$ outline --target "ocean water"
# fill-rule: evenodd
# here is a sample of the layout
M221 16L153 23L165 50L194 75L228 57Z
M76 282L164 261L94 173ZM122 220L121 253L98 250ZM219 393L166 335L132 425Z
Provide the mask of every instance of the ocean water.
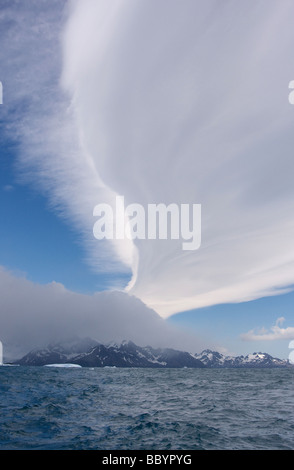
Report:
M149 369L89 368L73 369L37 367L0 367L0 450L24 449L79 450L97 449L109 450L256 450L294 449L294 369Z

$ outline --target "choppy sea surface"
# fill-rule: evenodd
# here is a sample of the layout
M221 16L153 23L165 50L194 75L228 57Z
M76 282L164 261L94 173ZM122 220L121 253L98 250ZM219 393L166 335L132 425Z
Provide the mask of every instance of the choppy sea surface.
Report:
M96 449L111 450L214 450L256 450L294 449L294 372L293 368L285 369L157 369L84 368L76 369L33 367L0 367L0 449L19 450L25 449L80 450Z

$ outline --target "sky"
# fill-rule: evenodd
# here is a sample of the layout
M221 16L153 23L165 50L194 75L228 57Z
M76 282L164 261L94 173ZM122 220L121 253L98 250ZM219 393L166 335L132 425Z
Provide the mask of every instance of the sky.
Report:
M176 347L198 352L207 347L232 355L264 351L282 358L288 358L290 340L294 338L294 189L293 184L294 108L289 99L289 84L294 78L293 0L233 0L140 0L68 0L38 1L2 0L0 8L1 33L0 78L3 89L3 102L0 106L0 148L1 154L0 193L0 337L6 350L15 355L65 335L84 334L103 342L130 339L138 343ZM201 245L197 250L183 251L181 239L125 239L97 240L93 234L94 206L107 203L117 215L115 203L117 195L123 196L127 204L140 204L144 209L150 204L201 204Z

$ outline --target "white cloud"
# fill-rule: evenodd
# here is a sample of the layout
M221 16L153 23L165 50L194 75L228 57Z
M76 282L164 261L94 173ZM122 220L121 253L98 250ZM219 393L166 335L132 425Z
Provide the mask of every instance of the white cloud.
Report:
M186 254L178 242L136 241L139 257L138 265L133 267L135 279L131 291L164 317L178 311L226 302L238 302L278 293L293 282L294 262L293 184L290 175L293 171L293 110L288 102L288 83L293 71L292 51L294 32L290 19L294 12L293 2L278 4L274 1L244 2L187 1L181 4L177 1L159 2L153 0L116 2L87 0L75 3L65 34L65 47L63 85L72 95L79 126L83 130L84 142L94 166L104 182L126 198L127 203L136 202L145 205L152 202L201 203L203 216L202 227L202 245L199 251ZM76 38L81 36L85 39L76 49Z
M130 292L164 317L176 312L220 303L245 301L282 292L294 282L294 223L291 216L294 209L293 171L294 121L293 108L288 101L288 85L293 76L293 1L278 3L274 0L222 2L211 0L162 1L152 0L77 0L69 3L69 21L64 29L63 1L56 0L46 6L34 0L28 6L27 2L7 3L2 15L10 32L1 50L7 80L2 79L10 118L10 133L16 132L21 142L21 169L29 169L61 215L80 229L91 265L98 269L133 273ZM196 252L182 252L181 241L142 241L113 243L101 243L93 238L93 207L100 202L112 202L116 194L124 195L127 203L202 203L202 247ZM63 57L58 53L62 31ZM58 88L62 67L62 91Z
M100 202L112 203L115 194L103 184L83 144L83 130L79 127L70 101L60 88L60 77L62 69L62 49L60 37L67 11L67 2L63 0L55 0L47 5L33 0L29 3L9 2L3 8L1 15L3 26L1 41L2 46L0 51L1 77L5 85L5 106L1 107L4 129L10 139L17 141L20 149L16 167L20 181L34 185L46 195L53 210L79 230L85 247L87 259L92 268L99 272L110 271L117 273L131 273L131 266L136 253L130 241L115 241L111 244L101 242L98 247L93 235L93 207Z
M241 335L241 339L248 341L264 341L287 340L292 340L294 337L294 327L290 327L282 328L280 325L285 321L285 317L281 317L276 320L275 326L274 324L270 329L263 328L257 331L253 330L248 331L248 332Z

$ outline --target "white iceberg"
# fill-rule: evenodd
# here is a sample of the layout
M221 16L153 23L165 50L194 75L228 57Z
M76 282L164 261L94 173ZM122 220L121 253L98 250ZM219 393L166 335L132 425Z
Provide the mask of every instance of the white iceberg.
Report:
M46 367L57 367L61 368L59 367L66 368L82 368L82 366L75 364L67 363L63 363L65 364L47 364L43 366Z

